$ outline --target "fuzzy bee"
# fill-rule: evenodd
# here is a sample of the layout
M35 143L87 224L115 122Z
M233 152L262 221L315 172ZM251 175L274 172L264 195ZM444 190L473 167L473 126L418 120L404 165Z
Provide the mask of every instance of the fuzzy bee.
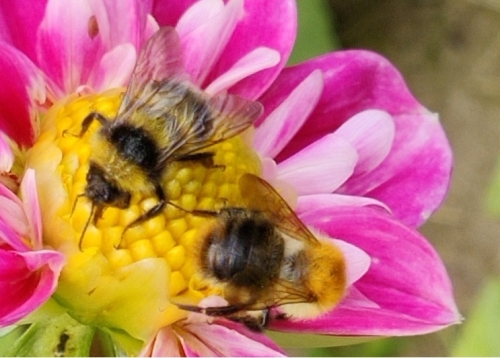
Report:
M237 321L241 321L251 328L265 327L269 309L279 306L280 316L295 318L315 317L334 307L343 297L346 286L346 265L342 252L330 241L316 238L300 220L282 197L264 180L252 174L244 174L239 181L239 187L244 205L240 207L226 207L217 212L206 212L205 215L213 215L213 220L205 229L197 249L194 255L198 270L211 287L215 287L228 304L224 306L212 307L203 307L181 304L176 305L182 309L202 313L211 316L221 316Z
M91 138L92 153L86 178L87 182L83 196L92 202L91 212L82 232L79 243L80 249L86 229L92 220L95 225L106 207L129 208L132 193L138 192L157 198L157 203L130 223L125 230L153 218L161 213L167 203L174 205L166 196L162 183L170 163L182 161L197 161L208 167L213 166L213 152L206 148L238 134L251 125L262 114L262 106L258 103L225 93L209 96L190 83L183 69L182 50L179 39L174 29L166 27L156 32L146 43L140 53L129 84L114 119L110 119L97 112L91 113L83 120L79 137L83 136L95 120L102 126Z

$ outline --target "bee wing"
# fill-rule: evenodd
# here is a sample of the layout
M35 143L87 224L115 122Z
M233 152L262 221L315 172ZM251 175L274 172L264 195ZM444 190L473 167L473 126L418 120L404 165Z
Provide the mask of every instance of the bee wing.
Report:
M288 204L277 192L270 184L263 179L250 173L246 173L239 178L239 187L242 198L246 207L250 209L259 211L265 213L280 230L295 239L311 244L318 244L319 242L316 238L297 216Z
M238 96L225 93L221 93L210 98L205 94L193 88L187 88L185 101L181 101L176 109L177 114L174 120L167 124L170 128L166 131L169 135L168 145L162 151L160 158L160 166L167 161L184 155L193 153L235 136L250 126L263 112L263 107L259 102L251 101ZM198 99L189 101L193 97Z
M117 121L127 116L119 114L129 113L137 108L144 105L159 90L158 86L152 86L151 83L156 83L175 78L182 78L185 76L182 58L182 47L178 36L174 28L168 27L163 27L151 36L141 49L132 75L118 112Z
M229 94L222 93L209 98L206 94L197 89L187 80L182 61L182 48L177 34L173 28L163 27L148 40L142 49L116 118L112 125L117 126L126 121L138 123L154 135L160 145L159 167L163 166L168 159L175 155L179 156L195 152L236 135L252 124L262 114L262 104Z
M250 304L232 305L223 306L203 307L191 305L187 305L176 303L178 307L184 310L206 314L210 316L230 316L240 311L262 311L271 308L287 304L302 303L308 303L316 301L316 298L306 287L300 286L292 282L280 279L274 285L272 293L258 301Z

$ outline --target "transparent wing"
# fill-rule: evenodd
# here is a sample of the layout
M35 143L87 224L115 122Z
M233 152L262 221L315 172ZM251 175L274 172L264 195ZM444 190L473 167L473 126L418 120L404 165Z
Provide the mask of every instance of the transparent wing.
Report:
M273 287L273 290L271 294L259 301L250 304L234 305L211 307L204 307L180 304L176 303L178 307L184 310L206 314L210 316L230 316L242 311L260 311L287 304L310 303L317 301L317 298L306 287L300 286L292 282L284 280L278 280Z
M265 213L270 219L281 231L295 239L311 244L319 244L319 242L315 237L296 215L287 203L276 191L272 186L263 179L250 173L246 173L239 178L239 187L242 198L246 207L250 209L259 211Z
M141 127L153 135L159 146L159 166L162 167L169 159L194 152L229 138L241 132L253 123L261 114L263 109L260 103L229 94L220 94L210 97L189 82L184 71L181 55L182 49L178 36L173 28L165 27L155 33L146 43L142 49L116 118L111 126L118 126L125 122Z
M153 83L160 83L166 80L176 78L184 78L185 76L182 58L182 50L179 38L174 28L168 27L163 27L150 37L141 49L132 75L118 112L117 120L125 118L123 114L129 113L137 108L142 106L149 101L160 88Z
M171 110L171 121L166 125L170 127L169 133L177 133L175 136L171 134L168 148L164 148L160 157L160 162L163 163L178 156L194 153L238 134L247 128L261 115L263 108L260 103L225 93L210 97L190 86L184 99Z

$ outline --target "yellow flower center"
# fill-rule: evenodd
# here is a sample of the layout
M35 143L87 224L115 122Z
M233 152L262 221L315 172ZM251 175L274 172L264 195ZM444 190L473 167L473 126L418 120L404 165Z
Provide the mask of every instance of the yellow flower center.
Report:
M86 177L90 161L96 150L102 150L110 145L98 146L91 140L102 124L95 120L86 133L79 137L83 119L91 112L97 112L110 119L114 118L121 100L122 90L111 90L101 94L94 94L82 97L73 96L54 105L47 114L40 136L28 154L27 167L35 168L43 222L43 236L45 244L67 255L67 263L61 275L55 299L69 310L70 315L86 324L126 331L129 335L142 340L147 339L159 328L183 318L187 314L170 303L179 301L195 304L209 293L196 275L195 259L191 254L201 238L200 232L210 218L191 214L186 211L197 210L217 211L228 202L238 202L240 193L236 182L243 172L260 173L259 159L248 143L248 134L237 136L206 149L214 154L215 167L207 167L198 162L171 162L162 177L162 186L167 198L186 212L168 204L160 215L126 230L128 224L159 202L156 197L133 191L130 205L126 210L108 206L94 224L92 219L82 236L82 232L91 215L92 203L84 194L87 183Z

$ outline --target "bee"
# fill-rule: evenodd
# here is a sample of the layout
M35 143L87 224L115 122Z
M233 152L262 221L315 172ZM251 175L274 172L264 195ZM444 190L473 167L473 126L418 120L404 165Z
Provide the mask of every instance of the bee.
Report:
M189 82L184 71L181 54L182 50L179 38L173 28L165 27L155 33L146 43L140 53L129 84L123 97L114 121L97 112L92 112L82 121L80 137L84 135L95 120L102 126L91 138L92 149L84 193L80 195L88 198L92 204L91 212L82 232L79 243L80 250L85 232L92 219L94 226L107 207L129 208L132 194L137 192L157 198L156 204L129 224L124 231L159 215L168 203L182 210L168 199L161 184L169 165L174 162L196 161L207 167L214 167L213 159L214 153L204 149L238 134L251 125L262 114L262 104L224 93L210 97Z
M215 219L208 223L194 256L197 267L203 279L217 290L228 304L224 306L214 307L203 307L181 304L176 305L182 309L212 316L220 316L243 323L252 329L266 326L270 309L278 307L280 312L276 317L305 318L316 317L336 306L343 296L346 288L346 264L341 250L326 239L317 239L301 221L286 202L274 189L270 184L257 176L248 173L241 176L238 183L244 207L226 207L209 215L213 215Z

